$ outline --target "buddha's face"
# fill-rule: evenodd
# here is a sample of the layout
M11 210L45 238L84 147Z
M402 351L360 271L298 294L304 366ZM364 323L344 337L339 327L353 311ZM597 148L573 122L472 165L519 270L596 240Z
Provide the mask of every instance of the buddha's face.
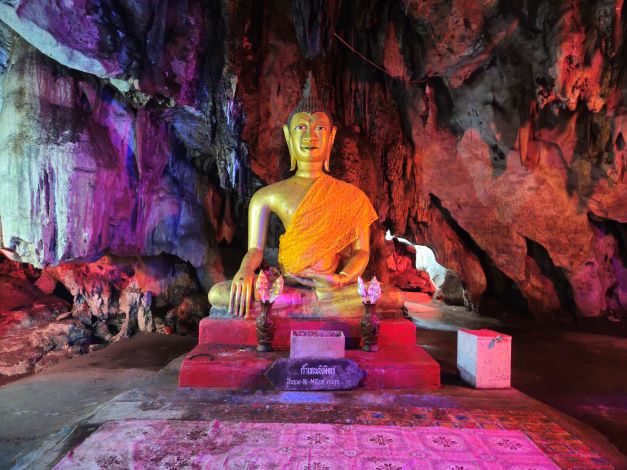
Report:
M284 132L290 154L292 158L299 162L324 162L328 160L335 136L336 128L332 126L329 118L324 112L316 112L312 114L301 112L294 115L289 124L284 126Z

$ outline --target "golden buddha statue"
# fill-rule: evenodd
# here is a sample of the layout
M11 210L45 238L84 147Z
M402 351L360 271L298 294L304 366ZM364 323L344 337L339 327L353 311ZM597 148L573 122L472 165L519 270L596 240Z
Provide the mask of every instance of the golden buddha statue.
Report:
M287 305L301 313L328 316L358 316L364 309L357 291L357 279L364 271L369 261L370 225L378 217L367 196L358 187L328 176L330 153L337 132L322 104L306 89L304 97L291 115L283 129L291 160L291 171L297 170L292 177L259 189L251 198L248 215L248 250L234 279L213 285L209 293L209 301L213 307L228 307L229 314L250 318L253 310L255 272L262 264L270 214L276 214L286 229L279 241L278 263L286 283L284 292L275 304L275 309ZM400 311L404 300L401 291L395 288L385 287L379 303L382 308Z

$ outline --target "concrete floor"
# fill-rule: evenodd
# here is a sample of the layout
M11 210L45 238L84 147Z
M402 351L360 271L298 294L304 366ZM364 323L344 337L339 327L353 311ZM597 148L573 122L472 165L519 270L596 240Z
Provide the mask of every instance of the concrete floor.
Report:
M512 386L517 389L593 427L609 439L623 454L627 454L627 338L623 337L568 331L546 326L539 326L531 321L522 319L508 319L506 327L500 319L479 316L460 307L449 307L419 295L409 295L408 306L410 315L419 328L417 340L441 365L443 384L459 384L456 366L456 354L457 328L479 329L483 328L492 329L512 336Z
M154 379L158 372L172 360L192 349L196 342L196 338L173 335L155 335L138 336L112 344L104 349L51 366L39 374L18 380L0 387L0 469L12 468L19 461L19 468L47 468L46 461L40 457L63 442L80 425L111 399L127 390L147 387Z
M282 392L177 390L177 378L182 354L191 349L196 341L194 337L142 335L113 344L102 350L55 365L35 376L24 378L0 387L0 468L48 468L87 434L95 430L100 423L112 419L142 418L151 419L205 419L210 416L211 404L228 400L243 403L273 403L287 399ZM416 305L409 310L417 323L432 327L439 322L450 326L445 329L419 329L418 340L442 365L443 388L435 393L425 394L402 392L353 392L302 394L297 397L301 402L392 406L407 399L430 406L439 400L453 400L461 406L479 408L530 408L550 414L561 426L579 437L592 448L619 468L627 468L627 418L626 393L627 339L516 326L510 331L492 323L490 327L513 335L513 384L518 390L492 391L473 390L463 386L457 377L455 367L455 326L482 327L482 320L459 311L419 312L433 305ZM563 413L539 402L547 403Z

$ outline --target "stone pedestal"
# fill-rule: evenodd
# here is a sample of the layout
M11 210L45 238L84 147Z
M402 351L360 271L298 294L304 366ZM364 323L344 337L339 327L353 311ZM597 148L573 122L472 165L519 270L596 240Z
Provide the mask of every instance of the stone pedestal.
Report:
M265 374L276 360L288 357L287 351L274 351L266 353L259 353L252 347L245 349L237 347L199 344L187 355L181 367L179 378L179 387L247 389L274 389ZM358 350L347 350L345 358L355 362L366 374L362 387L368 390L395 389L432 390L440 388L440 368L438 363L422 348L414 344L395 347L381 347L377 354Z
M275 324L275 332L272 345L273 350L289 350L292 330L316 330L341 331L345 338L345 349L356 349L361 347L360 317L348 318L326 318L322 319L310 318L297 318L273 317ZM209 344L241 346L257 346L257 339L255 325L255 320L239 318L222 318L206 317L199 323L199 344ZM378 343L380 347L397 344L416 344L416 329L413 323L405 319L397 319L393 320L381 320Z
M186 357L182 365L179 378L179 387L224 388L246 388L271 389L272 385L264 374L277 359L287 358L291 337L291 331L308 329L341 331L346 339L345 358L353 361L367 374L359 386L369 390L388 389L434 390L440 386L440 366L426 351L416 344L416 327L410 320L382 320L380 325L379 342L380 351L373 353L360 350L359 318L349 319L275 318L277 329L273 344L273 352L261 353L256 351L255 321L240 319L217 319L208 317L202 320L199 329L199 343Z
M476 388L509 388L511 373L511 337L488 329L475 330L459 329L457 343L457 366L464 381Z

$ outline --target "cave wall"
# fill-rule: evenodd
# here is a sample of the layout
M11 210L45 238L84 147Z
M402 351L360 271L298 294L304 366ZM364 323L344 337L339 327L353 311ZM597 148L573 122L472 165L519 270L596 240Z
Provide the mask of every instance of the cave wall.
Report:
M488 295L507 301L512 289L525 300L529 313L542 320L559 315L595 317L627 311L625 159L625 7L623 1L467 0L218 1L112 0L60 2L16 0L0 4L0 243L10 257L40 267L92 262L106 254L124 257L172 255L194 267L204 288L224 278L233 262L226 247L244 248L246 205L254 189L288 176L289 160L280 127L298 100L309 70L326 96L338 131L330 172L363 188L380 214L373 254L384 254L382 231L387 230L433 249L439 262L461 274L472 306ZM373 256L371 270L385 278L385 263Z

